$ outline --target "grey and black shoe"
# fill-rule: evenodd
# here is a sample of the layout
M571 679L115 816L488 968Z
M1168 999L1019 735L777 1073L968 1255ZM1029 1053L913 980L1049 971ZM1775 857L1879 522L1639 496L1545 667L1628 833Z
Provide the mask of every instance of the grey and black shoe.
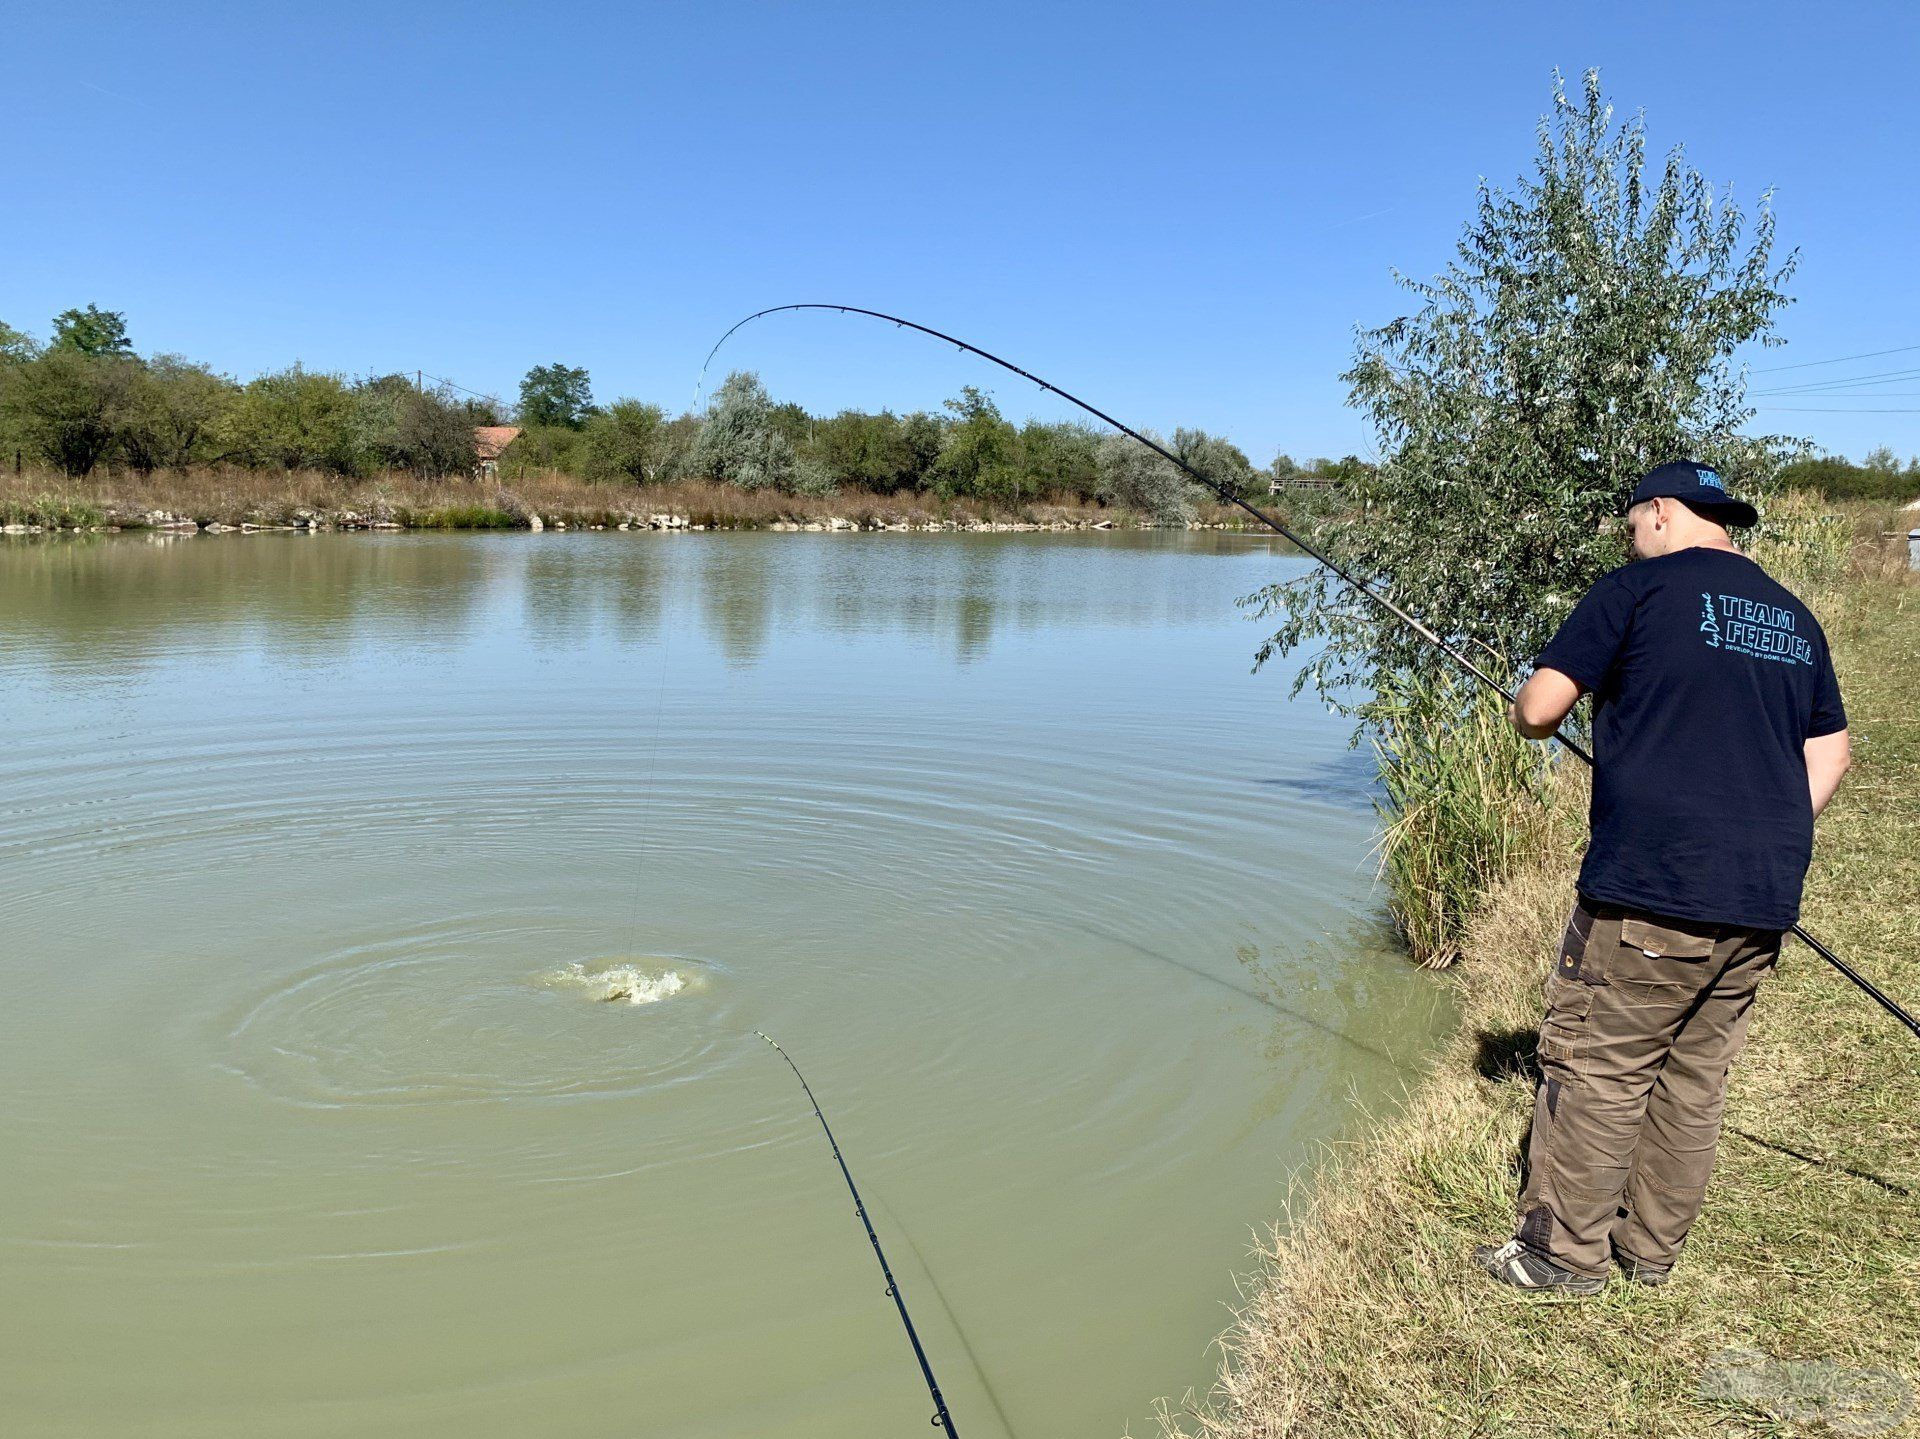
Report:
M1588 1296L1598 1293L1604 1285L1604 1278L1582 1275L1561 1267L1529 1248L1516 1238L1498 1246L1484 1245L1475 1247L1472 1257L1475 1263L1496 1280L1522 1291L1567 1296Z
M1661 1267L1649 1264L1616 1249L1613 1253L1614 1261L1624 1276L1636 1284L1646 1287L1657 1287L1667 1284L1671 1274L1671 1266Z

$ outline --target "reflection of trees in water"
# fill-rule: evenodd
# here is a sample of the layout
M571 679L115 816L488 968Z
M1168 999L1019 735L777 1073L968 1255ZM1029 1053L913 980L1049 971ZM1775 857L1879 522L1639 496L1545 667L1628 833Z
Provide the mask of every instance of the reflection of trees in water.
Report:
M1285 555L1284 548L1226 533L1097 534L792 536L755 534L690 538L674 545L686 568L678 577L696 589L709 632L733 663L751 664L762 656L780 627L849 635L883 633L952 637L956 657L964 663L986 655L995 636L1010 628L1029 631L1093 623L1148 626L1232 616L1232 595L1222 596L1216 579L1182 565L1195 556Z
M556 537L553 541L537 540L525 551L520 566L523 623L529 636L544 647L563 648L585 641L593 632L601 611L611 597L612 587L597 566L584 562L581 553L568 551L575 542L569 537Z
M252 637L279 653L317 660L337 659L358 644L392 631L416 642L420 634L439 632L451 640L468 626L480 597L486 553L476 544L406 537L256 535L230 538L131 535L48 538L0 545L0 636L11 651L61 661L83 658L96 674L136 669L165 653Z
M495 554L503 589L518 586L521 622L529 636L541 644L556 649L582 645L604 631L624 643L657 639L664 618L663 607L677 565L673 541L564 535L548 537L475 537L454 542L502 546Z
M977 593L960 596L956 609L956 656L964 663L986 654L992 636L995 610L991 597Z
M518 625L547 646L571 646L603 633L623 643L651 643L682 606L698 606L705 632L731 664L752 665L764 656L779 630L949 637L961 663L985 656L997 634L1092 624L1148 626L1228 617L1231 600L1209 567L1184 564L1195 556L1275 552L1239 536L1200 534L529 536L103 536L23 538L0 545L0 636L19 653L86 659L100 673L142 664L168 650L254 638L266 650L315 661L339 659L361 643L469 643L483 626Z
M751 536L748 543L732 542L734 537L724 537L719 545L705 545L688 555L696 571L705 628L730 664L749 667L762 656L773 625L775 580L766 543L776 537Z

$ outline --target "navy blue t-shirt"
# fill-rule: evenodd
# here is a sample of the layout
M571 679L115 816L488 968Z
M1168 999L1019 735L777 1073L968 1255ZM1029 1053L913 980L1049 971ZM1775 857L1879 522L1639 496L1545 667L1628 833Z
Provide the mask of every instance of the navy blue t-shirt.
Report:
M1693 548L1630 564L1607 575L1583 598L1535 662L1566 675L1593 693L1595 777L1591 807L1591 839L1578 884L1589 899L1677 918L1762 929L1785 929L1796 921L1814 835L1803 741L1843 730L1846 721L1824 634L1807 608L1748 558L1733 551Z

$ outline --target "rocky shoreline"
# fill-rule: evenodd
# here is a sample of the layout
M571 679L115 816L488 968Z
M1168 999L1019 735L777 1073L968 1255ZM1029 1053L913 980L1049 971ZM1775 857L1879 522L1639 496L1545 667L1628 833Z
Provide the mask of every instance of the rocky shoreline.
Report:
M1164 522L1141 516L1036 520L994 520L979 518L918 519L875 517L859 520L835 516L814 520L699 522L682 513L654 512L590 521L536 513L490 515L484 523L451 523L438 515L411 524L404 512L377 508L371 510L297 511L288 523L242 521L235 523L160 509L124 514L110 512L97 524L8 523L0 526L0 534L113 533L131 530L173 535L216 534L434 531L519 529L532 532L577 530L639 532L765 531L823 533L1019 533L1169 529L1237 531L1251 527L1240 520Z

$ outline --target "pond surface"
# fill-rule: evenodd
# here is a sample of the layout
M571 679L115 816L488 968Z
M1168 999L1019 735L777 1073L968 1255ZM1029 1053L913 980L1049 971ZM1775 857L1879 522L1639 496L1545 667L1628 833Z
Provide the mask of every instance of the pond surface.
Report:
M1244 536L526 535L23 539L0 546L0 1381L9 1436L291 1436L830 1436L927 1433L928 1398L828 1148L795 1077L753 1031L777 1037L811 1081L861 1187L964 1435L1149 1433L1152 1401L1206 1386L1254 1229L1278 1215L1290 1170L1355 1123L1351 1101L1388 1099L1450 1020L1444 990L1393 951L1372 881L1368 769L1339 720L1248 665L1259 634L1232 601L1305 561Z

